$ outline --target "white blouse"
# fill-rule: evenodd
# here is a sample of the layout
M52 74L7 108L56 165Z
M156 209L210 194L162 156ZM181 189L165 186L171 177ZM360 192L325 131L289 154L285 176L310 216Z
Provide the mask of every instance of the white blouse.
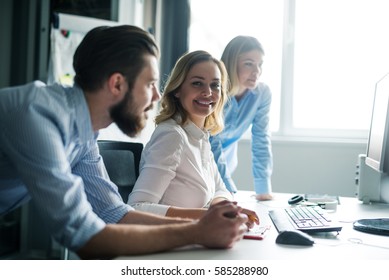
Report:
M150 140L143 150L140 165L140 175L136 182L133 190L129 196L128 203L136 209L161 215L165 215L170 206L174 206L188 208L199 208L208 207L213 199L217 197L222 197L231 200L232 196L226 188L221 178L210 147L208 132L204 132L193 123L189 121L184 126L180 126L174 119L170 119L159 124L153 133Z

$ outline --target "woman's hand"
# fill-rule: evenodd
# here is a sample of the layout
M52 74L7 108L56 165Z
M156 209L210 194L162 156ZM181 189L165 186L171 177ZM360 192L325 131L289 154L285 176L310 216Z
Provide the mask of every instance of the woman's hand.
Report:
M254 223L255 224L259 225L259 218L256 213L256 212L249 209L242 208L242 213L247 215L248 219L247 223L246 224L248 228L249 229L254 227Z
M200 231L192 233L198 238L197 243L210 248L231 248L237 242L242 239L245 232L247 232L247 226L246 226L248 219L246 215L242 213L242 208L238 206L236 202L224 200L212 205L200 220L198 220L196 227Z
M257 194L256 197L257 200L260 201L272 200L273 199L273 195L269 193L265 194Z

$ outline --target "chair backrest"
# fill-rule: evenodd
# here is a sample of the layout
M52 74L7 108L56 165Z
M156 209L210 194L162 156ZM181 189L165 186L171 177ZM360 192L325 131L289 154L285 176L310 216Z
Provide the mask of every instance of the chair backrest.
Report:
M128 196L131 192L139 175L139 164L143 147L143 143L126 142L106 140L99 140L98 143L99 149L109 176L112 182L113 182L118 186L119 192L122 197L124 202L127 202Z

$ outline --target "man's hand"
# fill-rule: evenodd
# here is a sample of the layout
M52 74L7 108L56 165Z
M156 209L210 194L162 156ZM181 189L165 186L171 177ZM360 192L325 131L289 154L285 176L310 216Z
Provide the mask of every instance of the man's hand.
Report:
M212 205L202 218L198 222L198 244L211 248L231 248L238 241L242 239L243 235L247 230L246 224L248 221L247 215L242 214L242 208L235 203L225 200L223 201Z

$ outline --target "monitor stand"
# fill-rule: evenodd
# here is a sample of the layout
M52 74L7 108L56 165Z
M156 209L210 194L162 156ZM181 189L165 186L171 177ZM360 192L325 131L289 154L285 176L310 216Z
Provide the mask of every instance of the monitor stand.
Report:
M387 174L376 171L365 163L366 155L362 154L358 156L357 175L357 193L358 199L362 201L364 204L377 203L389 203L389 177ZM389 236L389 218L382 217L380 218L357 219L353 224L353 228L356 230L368 233Z
M357 193L358 199L362 201L364 204L368 204L372 202L389 203L389 177L387 174L379 172L366 165L365 161L366 155L362 154L358 156L357 175L357 181L356 179L357 187Z

